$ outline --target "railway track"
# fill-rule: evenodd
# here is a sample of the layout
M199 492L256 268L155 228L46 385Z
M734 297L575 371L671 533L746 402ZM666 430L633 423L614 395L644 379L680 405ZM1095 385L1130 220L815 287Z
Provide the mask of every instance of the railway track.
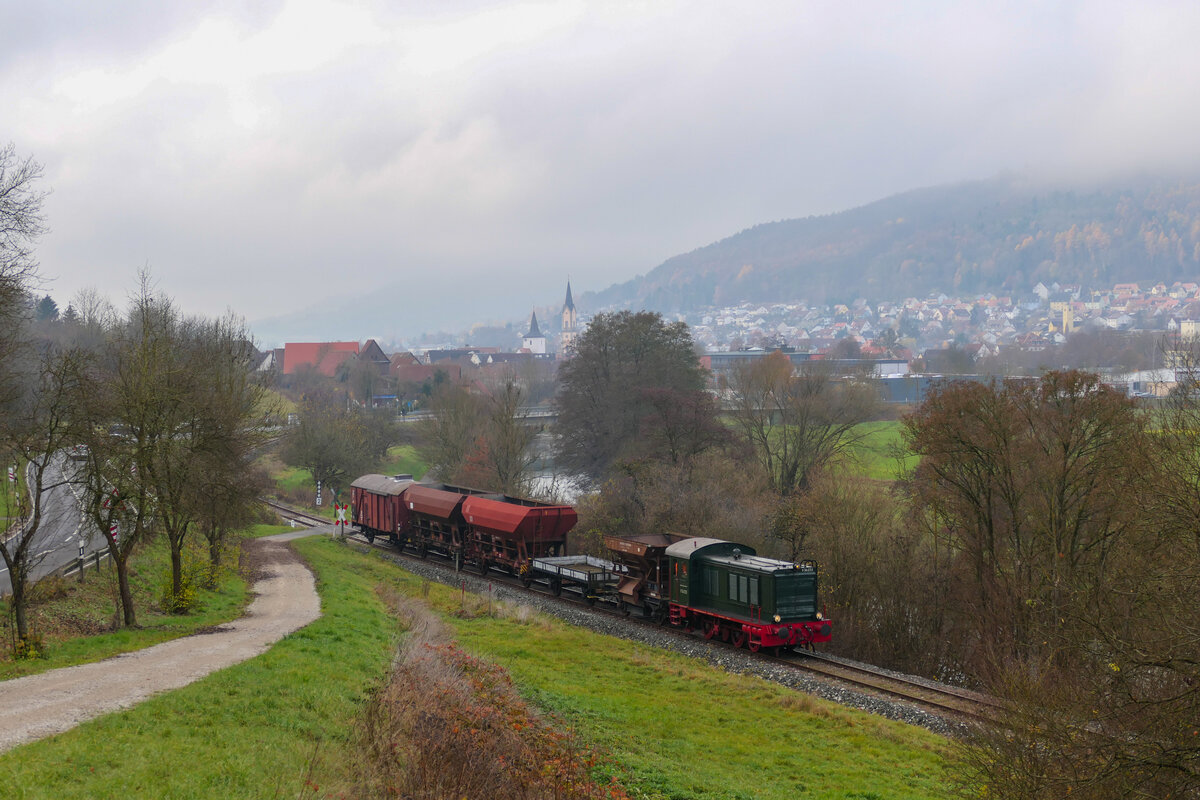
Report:
M317 527L331 524L330 520L307 513L270 499L263 499L263 503L274 511L283 519L297 523L305 527Z
M847 686L858 691L904 701L941 715L995 723L1004 705L998 700L975 692L922 679L903 676L864 664L852 663L820 653L799 651L777 657L759 652L754 659L789 669L800 670ZM626 624L651 628L659 635L675 637L697 643L703 640L699 637L601 604L589 603L586 598L565 590L560 598L596 613L621 620ZM357 543L381 550L398 559L442 567L447 573L447 580L452 583L456 575L452 565L435 557L422 558L394 547L381 539L370 543L359 533L350 533L347 538ZM526 587L514 576L493 571L484 578L473 572L467 573L472 577L502 584L511 591L528 594L544 599L550 596L548 588L536 582L533 587ZM307 527L328 525L330 521L272 501L266 501L268 506L284 517ZM708 647L733 649L729 644L708 641Z
M908 676L903 676L868 665L848 662L817 652L799 651L792 658L768 657L820 675L826 676L865 690L881 693L938 710L964 716L977 721L996 722L1004 706L1002 702L992 697L960 688Z

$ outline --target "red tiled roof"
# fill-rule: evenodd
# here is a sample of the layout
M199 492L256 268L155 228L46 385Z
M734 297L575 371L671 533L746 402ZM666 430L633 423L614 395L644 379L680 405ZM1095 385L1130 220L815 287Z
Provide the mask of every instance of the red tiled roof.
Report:
M415 365L421 363L411 352L405 351L393 354L391 361L391 367L394 368L400 365Z
M284 352L284 374L288 375L293 374L304 365L315 366L319 373L328 377L333 377L338 366L347 359L356 356L359 351L359 343L355 342L285 343Z

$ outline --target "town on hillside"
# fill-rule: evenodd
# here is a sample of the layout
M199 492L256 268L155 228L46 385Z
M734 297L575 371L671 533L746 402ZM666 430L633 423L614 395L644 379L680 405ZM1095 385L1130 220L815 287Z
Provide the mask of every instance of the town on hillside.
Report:
M1165 395L1175 384L1175 367L1164 341L1200 335L1200 281L1150 284L1122 283L1103 289L1037 283L1025 297L986 295L959 298L944 294L871 304L865 300L820 306L800 302L748 303L675 315L688 324L704 365L718 377L740 362L781 350L796 364L818 360L869 373L879 380L885 401L919 402L932 379L942 375L1023 375L1054 367L1084 367L1101 372L1107 381L1133 395ZM569 281L561 311L548 326L534 312L510 348L459 343L430 347L386 347L376 340L292 343L264 354L261 368L290 378L308 372L348 380L354 373L375 375L371 403L411 407L415 399L441 381L484 381L519 369L542 389L530 392L534 403L552 396L555 365L569 355L588 318L577 311Z

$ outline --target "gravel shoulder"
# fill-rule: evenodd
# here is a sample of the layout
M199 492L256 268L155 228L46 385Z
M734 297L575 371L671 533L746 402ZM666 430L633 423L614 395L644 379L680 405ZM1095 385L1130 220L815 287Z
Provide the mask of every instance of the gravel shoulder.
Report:
M318 529L248 540L242 544L254 568L253 600L242 618L214 629L102 661L0 682L0 751L69 729L85 721L107 713L129 707L156 694L185 686L215 671L259 655L283 637L320 617L320 602L313 575L287 542L300 537L329 531Z

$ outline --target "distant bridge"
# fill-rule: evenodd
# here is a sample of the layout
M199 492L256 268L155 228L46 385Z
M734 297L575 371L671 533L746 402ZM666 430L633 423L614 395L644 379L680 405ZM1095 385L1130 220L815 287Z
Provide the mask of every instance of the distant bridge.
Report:
M536 406L523 406L519 408L516 416L526 424L539 426L547 424L552 424L557 421L558 413L556 407L544 405ZM408 413L400 417L400 421L406 423L433 419L435 415L434 411L423 410Z

